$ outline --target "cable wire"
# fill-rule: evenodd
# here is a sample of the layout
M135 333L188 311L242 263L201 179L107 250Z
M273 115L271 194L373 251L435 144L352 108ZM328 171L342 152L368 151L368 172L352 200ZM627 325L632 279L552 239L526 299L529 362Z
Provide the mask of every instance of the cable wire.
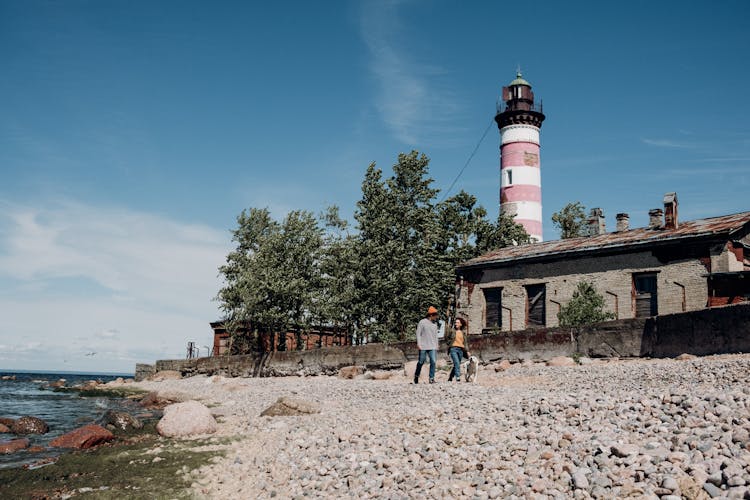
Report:
M489 131L492 127L494 123L494 117L485 130L479 141L472 152L469 156L466 162L458 174L449 187L445 192L440 202L442 203L446 199L448 195L472 160Z

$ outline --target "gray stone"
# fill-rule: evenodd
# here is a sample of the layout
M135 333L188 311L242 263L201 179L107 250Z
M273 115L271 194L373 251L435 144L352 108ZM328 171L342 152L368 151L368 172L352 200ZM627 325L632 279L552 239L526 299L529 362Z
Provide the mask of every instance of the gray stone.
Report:
M111 426L114 428L124 431L131 429L141 429L143 426L142 422L137 418L127 413L110 410L107 410L97 423L105 428Z
M611 445L611 453L618 457L626 457L630 455L634 455L638 454L639 450L639 446L632 444L623 444L618 443Z
M666 489L673 491L675 491L679 489L679 485L677 481L674 477L670 476L665 476L661 483L661 486Z
M704 491L712 498L714 498L722 496L723 494L722 490L713 484L708 482L703 485L703 487Z
M575 471L572 475L573 486L577 489L589 489L589 482L585 474L580 471Z
M339 378L352 379L359 375L363 375L365 372L365 366L346 366L341 368L340 367L338 374Z
M279 416L294 416L315 414L321 411L320 407L317 403L304 400L299 398L285 397L281 397L274 403L263 411L260 415L263 416L270 416L274 417Z

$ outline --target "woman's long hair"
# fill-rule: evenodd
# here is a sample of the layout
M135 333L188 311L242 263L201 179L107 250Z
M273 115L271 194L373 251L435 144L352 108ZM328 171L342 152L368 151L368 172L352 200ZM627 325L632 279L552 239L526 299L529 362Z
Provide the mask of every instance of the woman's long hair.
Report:
M457 317L456 320L457 322L458 320L461 324L461 329L463 332L467 332L468 330L468 323L465 319L461 317Z

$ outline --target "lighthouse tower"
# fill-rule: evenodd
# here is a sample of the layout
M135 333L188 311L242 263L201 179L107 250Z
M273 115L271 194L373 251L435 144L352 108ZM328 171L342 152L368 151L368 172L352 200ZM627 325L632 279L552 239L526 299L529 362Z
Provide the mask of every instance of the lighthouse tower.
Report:
M499 128L501 139L500 153L501 157L501 174L500 207L501 212L515 215L515 222L522 224L532 239L539 242L543 241L542 228L541 180L540 169L540 127L545 118L541 105L534 105L534 95L529 84L518 70L516 77L507 87L503 87L502 102L498 103L495 119Z

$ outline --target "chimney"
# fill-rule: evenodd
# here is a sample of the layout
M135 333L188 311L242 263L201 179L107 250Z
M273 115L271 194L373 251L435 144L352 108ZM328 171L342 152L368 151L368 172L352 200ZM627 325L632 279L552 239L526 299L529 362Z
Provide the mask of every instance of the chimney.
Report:
M616 216L616 232L620 232L629 230L629 215L626 213L618 213Z
M678 202L676 192L665 193L663 201L664 205L664 229L676 229L679 227L678 220Z
M652 209L648 211L649 219L649 224L648 229L661 229L662 225L663 210L658 208L656 209Z
M605 220L603 212L601 208L592 208L590 211L590 215L588 221L588 236L594 236L606 233L605 225Z

